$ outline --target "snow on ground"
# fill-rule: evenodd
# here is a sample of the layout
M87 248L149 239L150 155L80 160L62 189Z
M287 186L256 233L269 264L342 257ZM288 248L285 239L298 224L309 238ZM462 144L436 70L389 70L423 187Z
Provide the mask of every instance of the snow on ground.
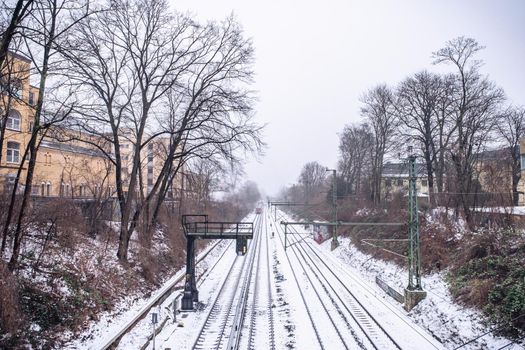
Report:
M291 279L291 274L286 266L284 253L276 237L268 239L270 277L271 277L270 285L272 290L275 339L276 349L282 349L289 348L310 349L313 342L310 329L303 330L304 322L297 322L308 316L301 314L297 314L297 307L293 304L297 302L297 289ZM233 244L212 271L198 288L201 301L200 307L194 312L182 312L178 317L178 323L168 323L156 338L156 343L160 348L183 349L190 349L193 345L213 303L236 255ZM267 346L269 329L260 329L256 331L265 333L264 347L260 344L255 344L256 350ZM272 227L268 227L262 230L263 235L271 235ZM261 244L261 254L267 255L266 244ZM267 317L267 312L256 313L256 317ZM296 333L300 334L301 345L297 345ZM254 249L253 240L247 250ZM261 274L261 278L267 278L268 274ZM249 322L249 316L245 317L245 322ZM216 332L208 328L207 332ZM245 259L247 255L238 259ZM152 349L152 343L148 348ZM264 338L255 337L260 340Z
M277 318L280 322L280 325L276 325L276 330L278 330L276 344L277 349L289 348L302 349L319 349L318 343L308 315L303 303L301 293L301 286L297 284L303 276L295 274L299 281L296 281L279 236L282 231L281 227L275 227L275 222L273 222L271 228L275 234L272 240L274 265L273 266L275 278L277 295L276 312Z
M515 215L525 215L525 206L512 206L508 207L487 207L475 208L474 210L476 211L492 213L512 214Z
M400 312L405 314L445 345L446 349L453 349L474 338L488 331L487 326L483 324L483 317L479 311L461 306L453 302L446 283L443 274L434 274L422 277L423 287L428 296L410 312L406 313L401 305L388 296L376 284L374 279L378 276L401 293L408 282L408 274L407 270L391 263L375 259L371 256L358 251L351 243L348 237L340 237L340 246L331 253L341 262L358 274L380 295ZM498 349L512 342L511 340L487 334L476 341L461 348L462 349ZM319 246L326 252L330 252L330 239ZM522 349L520 345L512 344L504 349Z
M427 298L407 314L400 304L387 295L375 282L376 275L400 292L406 286L408 275L406 270L394 264L379 260L357 250L347 237L340 237L340 248L330 251L330 240L318 245L309 238L307 242L313 245L343 276L348 271L356 281L348 281L348 285L358 290L357 294L368 295L364 301L369 304L375 313L380 313L385 323L401 332L408 326L423 338L433 338L447 349L455 349L469 340L486 332L488 328L483 323L481 312L454 304L442 273L422 277L423 287L428 293ZM294 263L294 258L287 256L280 240L282 233L281 227L268 219L263 233L268 236L269 262L273 298L272 302L275 326L275 341L277 349L315 349L320 348L300 294L313 296L312 291L307 282L306 271L295 267L295 277L289 262ZM192 347L208 313L208 308L213 302L236 256L233 241L225 241L223 247L212 252L204 262L198 265L199 270L208 272L207 278L199 283L200 309L194 312L185 312L178 315L175 323L170 317L156 339L156 348L187 349ZM103 315L100 322L67 348L71 349L95 349L100 347L102 340L114 334L149 301L130 297L122 302L114 312ZM132 333L126 335L119 344L119 349L135 349L145 344L152 331L150 315L138 324ZM463 349L522 349L519 345L513 344L507 339L488 334L475 341L460 348ZM160 322L173 313L168 308L179 291L175 293L156 309ZM311 306L315 319L320 320L320 311ZM321 330L332 326L329 322L319 323ZM258 329L257 332L267 333L269 329ZM267 278L267 274L261 274L261 278ZM308 303L319 303L315 299ZM150 342L148 349L153 348ZM272 239L271 232L275 233Z
M424 330L419 328L406 314L402 309L396 308L385 301L384 293L374 288L360 278L354 269L349 269L347 265L336 259L329 248L330 242L324 242L322 249L309 237L304 237L295 244L299 244L304 247L311 245L312 249L320 254L314 260L320 272L332 287L336 288L338 293L352 310L356 302L351 300L356 300L367 309L369 314L374 317L402 349L442 349L440 343L434 339ZM308 305L319 305L323 300L329 311L329 314L336 315L338 311L331 311L332 306L328 299L334 296L326 296L321 292L321 302L314 296L309 297ZM330 322L322 322L320 311L314 319L323 335L335 327ZM333 317L337 328L341 330L344 338L349 328L337 317ZM323 339L329 349L338 345L337 336ZM293 264L298 271L301 265L312 265L302 258ZM305 290L311 287L307 283L300 286ZM389 348L393 345L388 341L383 345ZM288 255L293 255L294 248L288 250ZM292 219L283 215L284 220L293 221ZM355 310L355 314L359 319L359 311ZM365 324L369 321L360 320L360 323ZM352 329L357 329L355 325L351 325ZM316 285L315 279L310 280ZM323 248L328 244L328 250ZM350 299L350 290L353 295ZM305 267L305 273L309 269ZM305 252L309 249L303 248ZM295 238L291 238L292 243Z
M196 311L182 312L177 315L177 320L170 319L162 330L156 337L156 345L162 349L166 348L177 349L191 349L195 340L196 333L200 328L206 316L206 313L198 311L198 306ZM210 305L215 298L219 291L221 283L225 277L236 256L234 244L227 244L225 254L213 268L213 272L209 274L202 284L198 283L197 287L199 291L199 302L203 305ZM139 329L135 331L136 335L132 337L126 336L119 345L118 349L128 349L134 344L145 344L147 337L151 335L152 331L151 322L149 318L139 324ZM160 309L165 311L159 317L159 322L164 318L166 307L174 301L172 296L165 301ZM154 348L151 342L148 349ZM229 243L234 241L223 241Z
M76 337L76 339L67 345L64 349L99 349L111 338L119 331L135 316L153 300L177 279L181 277L185 271L185 267L183 267L164 283L163 286L149 297L130 296L125 298L115 306L113 310L101 314L100 319L90 327ZM223 249L226 249L224 245L212 251L201 264L197 265L199 268L203 268L217 257ZM126 338L122 339L120 345L124 345L123 349L137 348L133 345L136 340L131 334L131 339L128 343ZM142 329L142 334L147 334L151 333L147 329L149 325L144 326L140 323L138 328ZM210 242L207 248L204 249L202 254L210 248L213 242Z

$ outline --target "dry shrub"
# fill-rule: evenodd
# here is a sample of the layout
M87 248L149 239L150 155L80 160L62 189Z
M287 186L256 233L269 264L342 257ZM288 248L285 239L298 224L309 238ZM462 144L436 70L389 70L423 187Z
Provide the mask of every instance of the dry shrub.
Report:
M458 243L454 236L454 228L447 223L428 224L423 220L421 227L420 235L421 239L421 244L422 266L424 271L428 273L441 270L447 268L452 262L451 252L455 250Z
M81 235L87 232L86 222L79 207L71 200L62 198L54 199L37 202L28 218L34 226L37 231L42 235L52 235L62 247L71 249L75 247L77 242L76 235Z
M159 281L159 274L160 268L155 258L148 249L139 248L138 258L140 265L140 270L141 276L148 282L157 285Z
M15 333L19 328L22 322L22 317L19 306L18 293L18 284L16 279L9 271L5 263L0 260L0 334Z

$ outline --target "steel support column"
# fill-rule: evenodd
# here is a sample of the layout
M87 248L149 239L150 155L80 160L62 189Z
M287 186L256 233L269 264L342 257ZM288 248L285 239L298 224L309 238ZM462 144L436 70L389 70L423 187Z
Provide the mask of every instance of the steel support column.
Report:
M416 183L417 179L416 160L416 156L412 155L408 157L409 163L409 220L408 224L409 228L409 254L408 258L409 268L409 281L407 289L412 290L421 290L421 260L419 227Z
M193 310L193 302L198 302L198 291L196 286L195 271L195 252L194 248L195 242L195 237L190 236L186 236L187 242L187 246L186 251L187 255L186 268L186 278L184 288L183 296L181 302L181 310Z

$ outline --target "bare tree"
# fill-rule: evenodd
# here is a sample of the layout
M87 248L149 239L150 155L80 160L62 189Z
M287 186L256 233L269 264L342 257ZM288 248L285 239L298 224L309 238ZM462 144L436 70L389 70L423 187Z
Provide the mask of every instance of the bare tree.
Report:
M443 92L443 81L439 75L425 71L417 73L401 82L397 89L397 94L398 98L395 106L401 123L402 133L407 140L414 141L421 149L426 167L430 200L433 205L435 203L434 192L434 174L435 156L437 152L441 126L436 113L439 107Z
M23 234L23 222L31 193L35 166L40 143L45 136L50 127L65 120L71 111L71 107L65 107L67 92L58 92L58 95L52 93L59 90L47 91L48 76L53 73L53 65L60 43L69 33L71 29L89 15L89 1L65 0L60 1L52 0L43 0L34 3L35 8L28 15L25 22L20 26L25 47L22 52L30 58L33 67L39 80L38 89L38 95L35 104L31 135L22 158L20 168L16 177L7 218L4 229L4 235L6 235L13 214L14 202L22 167L27 159L27 169L25 173L25 184L19 210L16 217L16 225L13 235L13 249L9 264L9 269L14 270L18 262L19 252ZM49 108L44 108L45 99Z
M361 114L370 125L374 134L374 142L372 156L372 191L371 196L373 201L378 204L381 198L381 179L385 154L390 150L393 144L393 137L397 131L398 121L395 111L394 102L394 95L391 89L387 86L383 84L370 89L361 99L363 105L361 109Z
M374 146L374 137L368 124L360 124L358 125L347 125L340 136L339 153L340 153L339 168L342 178L345 184L345 194L351 193L360 194L364 180L369 181L371 174L371 157Z
M242 84L251 82L253 53L251 42L243 38L242 31L231 17L221 24L213 23L201 26L185 15L171 14L165 1L134 0L126 2L112 2L109 10L94 17L80 29L69 50L62 52L71 64L68 74L81 95L87 95L84 106L77 110L82 117L78 127L100 136L94 144L115 163L117 194L121 210L121 227L118 256L121 261L126 261L129 241L143 213L147 215L145 230L150 231L155 223L162 203L182 165L193 158L207 158L218 156L233 159L236 152L260 146L258 127L251 122L253 96ZM165 146L160 169L145 191L143 172L149 149L160 144ZM122 152L123 143L132 147L129 177L124 184ZM89 50L74 50L80 43L89 46Z
M440 193L444 192L445 175L447 164L448 148L454 133L453 121L451 116L453 112L454 97L456 93L457 84L454 75L448 74L441 77L441 88L435 112L436 124L436 138L433 150L434 168L437 192Z
M496 121L495 117L505 97L503 91L487 78L478 73L482 62L476 59L476 54L483 49L475 39L459 37L448 42L445 47L433 53L434 64L445 63L453 65L456 70L455 77L456 89L452 99L451 110L454 137L449 149L457 180L458 201L464 213L468 224L472 224L471 206L474 205L471 194L474 188L474 164L477 156L486 144L493 129Z
M525 107L509 106L499 117L496 125L498 135L506 150L511 161L512 184L513 200L513 204L517 207L519 200L519 196L518 185L521 178L520 145L520 141L525 135Z
M203 208L206 212L207 203L210 201L212 193L219 189L220 182L219 177L224 174L224 169L221 163L210 159L196 159L193 161L187 163L187 167L185 169L185 177L187 180L188 195L194 197L198 207Z
M323 184L326 177L326 167L314 161L312 162L306 163L303 167L299 176L299 184L301 184L303 188L304 194L304 202L308 203L311 198L318 192Z
M2 31L0 45L0 76L5 73L5 64L7 60L8 52L11 46L13 39L16 35L19 28L23 21L32 10L33 0L26 0L8 1L4 0L1 5L2 13L4 16L5 26Z

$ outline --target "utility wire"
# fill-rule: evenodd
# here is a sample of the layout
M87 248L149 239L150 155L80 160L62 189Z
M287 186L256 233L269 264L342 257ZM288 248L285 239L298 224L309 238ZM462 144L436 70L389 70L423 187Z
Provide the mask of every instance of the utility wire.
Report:
M500 330L504 328L509 324L522 317L525 316L525 313L514 318L502 325L494 329L488 331L468 341L453 349L454 350L460 349L461 348L465 346L490 333Z
M511 342L497 349L497 350L501 350L506 348L513 344L516 344L522 348L523 348L523 346L515 341L511 341ZM522 339L518 340L521 341L521 340Z

